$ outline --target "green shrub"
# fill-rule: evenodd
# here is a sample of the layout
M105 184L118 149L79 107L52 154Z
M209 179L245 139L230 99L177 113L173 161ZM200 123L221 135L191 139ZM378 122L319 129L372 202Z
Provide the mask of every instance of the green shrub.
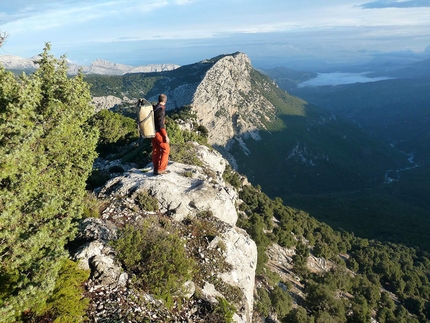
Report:
M271 301L268 292L263 288L258 288L257 291L258 297L258 301L257 301L255 306L257 311L265 317L267 317L268 316L271 309Z
M207 303L205 307L207 311L204 316L204 323L233 323L233 316L236 310L234 306L228 302L225 298L217 297L218 303L215 304Z
M240 189L242 185L240 175L235 171L231 169L230 165L227 165L227 166L224 171L223 175L223 179L232 186L237 189Z
M100 134L97 150L103 156L107 156L108 154L115 153L125 145L138 139L139 135L137 129L135 120L117 113L107 110L101 110L95 115L93 117L91 121L92 126L98 129Z
M158 201L155 197L151 196L147 191L138 191L135 198L135 201L141 210L146 211L153 212L158 211L159 208Z
M100 216L101 210L105 202L97 198L94 193L87 191L83 201L84 205L84 209L83 218L99 218Z
M26 322L41 322L66 323L72 322L77 323L84 322L86 313L90 299L83 297L84 291L84 283L89 277L90 271L79 269L76 263L68 259L64 260L57 279L55 285L52 295L48 299L45 306L35 312L27 313L23 320Z
M218 296L217 301L218 299L218 304L215 306L214 313L218 315L220 320L218 321L221 323L232 323L233 321L233 316L236 311L235 307L231 304L224 298Z
M277 286L276 285L272 292L271 290L270 297L273 311L277 313L279 317L283 317L288 314L292 307L292 299L288 292L284 291L281 287Z
M312 316L308 316L307 312L303 307L299 306L298 308L294 308L291 312L290 311L284 319L283 322L300 323L314 323L314 319Z
M190 165L202 166L203 164L201 160L197 157L197 149L192 143L186 142L188 143L172 144L171 147L171 151L170 155L171 159L177 162Z
M74 322L78 323L84 321L86 310L89 304L89 299L83 297L84 289L83 283L89 278L90 271L79 269L76 263L70 260L66 260L60 270L53 294L48 300L47 305L47 311L53 314L55 318L54 323L61 323Z
M192 112L192 106L188 105L186 105L179 108L177 108L168 112L169 117L173 119L174 120L182 119L183 120L188 120L188 119L192 120L196 120L198 118L197 117L196 113Z
M103 185L110 179L110 175L109 172L100 170L98 169L93 169L91 173L86 182L86 187L89 191L90 190L97 188Z
M182 174L182 176L189 178L192 178L193 176L193 172L191 171L184 171Z
M187 254L184 242L174 228L170 227L162 228L156 223L155 218L148 218L138 227L130 226L126 226L120 234L120 238L113 243L113 245L126 269L134 274L134 283L137 287L142 288L160 299L164 300L167 307L172 307L174 298L181 292L184 283L192 277L195 266L194 260Z
M167 116L166 119L166 129L172 144L180 144L185 143L189 141L195 141L203 145L207 145L207 134L204 130L205 128L201 126L200 128L198 127L193 131L181 130L178 124L171 118Z
M207 128L205 126L201 125L200 124L197 128L198 133L202 136L207 138L209 136L209 132Z
M117 113L107 110L103 109L93 116L92 121L92 125L99 129L100 133L99 143L104 144L115 143L119 141L123 143L130 140L135 140L138 138L138 134L135 120Z
M138 167L145 167L148 163L152 161L152 153L151 140L147 139L141 139L135 147L132 147L121 156L122 162L127 163L136 163Z

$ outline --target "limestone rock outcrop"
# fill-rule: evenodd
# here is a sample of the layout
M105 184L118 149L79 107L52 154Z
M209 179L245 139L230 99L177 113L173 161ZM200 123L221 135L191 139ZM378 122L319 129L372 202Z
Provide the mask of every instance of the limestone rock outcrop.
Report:
M110 109L114 107L123 103L123 99L110 95L109 96L95 97L93 97L91 103L94 107L95 112L97 112L103 109Z
M209 140L210 144L220 146L226 146L230 140L236 136L241 137L251 137L257 140L261 139L258 130L266 128L261 119L261 115L274 115L275 109L273 105L258 92L256 92L251 83L251 74L253 70L250 60L246 54L240 53L236 53L221 58L208 70L196 90L191 104L197 114L200 123L207 127L210 135Z
M111 290L120 290L127 285L128 276L117 263L111 248L107 242L116 238L118 228L111 223L135 223L146 215L137 207L135 196L143 190L158 200L159 212L177 222L198 217L203 213L210 214L209 218L218 229L216 235L208 240L206 245L198 247L198 258L206 268L210 268L208 274L237 290L240 296L239 307L236 303L236 312L233 318L235 322L251 322L253 309L253 297L257 259L257 249L255 243L244 230L236 227L237 218L236 205L238 194L232 186L224 182L222 175L227 163L217 151L194 143L199 157L202 162L202 167L171 162L168 167L171 173L155 176L150 167L143 169L129 169L122 175L111 179L98 191L98 196L109 204L104 210L100 219L87 219L82 222L77 239L82 242L82 246L75 252L75 259L79 260L82 267L91 269L90 285L92 290L109 285ZM216 302L217 297L225 297L226 290L219 289L208 281L204 285L195 287L192 281L187 284L194 287L187 291L201 290L199 294L206 302ZM217 262L211 258L214 252L221 258L222 268L217 268ZM99 304L95 307L103 308L104 304ZM185 241L193 237L184 237Z

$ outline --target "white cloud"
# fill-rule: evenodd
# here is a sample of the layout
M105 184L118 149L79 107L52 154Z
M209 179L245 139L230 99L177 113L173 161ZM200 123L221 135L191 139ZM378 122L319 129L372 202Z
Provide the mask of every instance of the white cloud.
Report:
M52 29L57 27L70 25L76 28L77 32L81 31L81 25L99 19L110 19L111 17L134 14L137 20L140 14L147 13L168 5L168 2L164 0L159 1L139 1L137 0L129 1L124 6L124 1L114 0L114 1L94 3L92 2L74 2L67 6L63 6L58 3L56 3L41 7L29 6L22 8L14 14L8 15L10 22L0 26L6 30L11 30L15 33L19 33L37 30L43 30Z
M430 7L430 2L427 0L375 0L377 1L373 1L362 4L361 7L367 9L371 9L392 8L413 8L426 7Z
M194 43L205 48L231 48L232 52L242 49L265 48L259 52L292 55L346 55L348 51L405 49L409 48L417 51L428 46L430 42L430 20L430 8L411 6L412 2L418 5L420 1L405 0L401 3L408 4L409 8L399 8L400 1L344 0L327 0L323 1L307 0L216 0L96 0L92 1L76 0L14 0L9 2L0 9L0 31L7 31L10 36L3 49L12 51L16 49L29 51L35 48L42 48L44 43L48 41L52 43L52 48L59 46L62 50L81 45L90 51L97 44L106 44L100 47L106 48L110 44L117 46L128 46L130 52L136 48L132 43L153 42L166 42L167 47L174 41L182 41L187 44ZM171 51L169 55L180 55ZM379 9L368 10L372 6Z

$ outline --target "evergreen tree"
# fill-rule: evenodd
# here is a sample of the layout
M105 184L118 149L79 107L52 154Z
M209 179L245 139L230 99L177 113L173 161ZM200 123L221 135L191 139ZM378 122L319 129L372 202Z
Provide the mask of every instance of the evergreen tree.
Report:
M75 234L75 220L81 217L83 209L82 202L85 192L85 182L90 172L96 155L95 150L98 134L88 126L87 120L93 115L93 109L89 105L91 98L88 85L81 74L73 78L68 78L66 61L64 57L58 60L48 53L51 45L47 44L38 63L39 67L34 74L17 77L0 67L0 257L0 313L3 322L15 322L23 311L37 311L42 309L46 300L54 289L59 270L66 256L65 245Z

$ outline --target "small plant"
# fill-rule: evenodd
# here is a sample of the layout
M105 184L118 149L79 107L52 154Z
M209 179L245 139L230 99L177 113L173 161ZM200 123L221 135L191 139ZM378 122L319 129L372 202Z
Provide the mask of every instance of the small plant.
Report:
M158 298L164 300L167 307L172 307L174 298L182 289L184 283L192 278L195 265L193 258L187 254L184 242L174 228L166 225L166 228L161 228L154 218L146 218L138 228L130 225L126 226L121 233L121 237L117 241L113 242L114 247L117 251L119 257L126 269L134 274L134 282L137 287L144 289Z
M103 185L110 179L110 175L109 172L100 170L98 169L94 169L91 174L87 180L86 185L87 183L87 189L94 189Z
M217 245L220 250L224 252L227 251L227 247L223 241L221 239L218 243L218 245Z
M145 211L154 212L158 210L159 209L158 200L154 197L150 195L147 191L138 191L135 198L135 201L141 210Z
M24 322L45 322L62 323L75 322L77 323L84 322L86 318L85 316L90 300L87 298L83 297L84 291L83 283L88 279L90 273L86 270L79 269L76 263L66 258L63 263L56 281L54 290L52 294L46 302L45 307L34 312L27 313L24 318Z
M100 217L101 209L102 209L105 202L97 198L93 192L87 191L83 201L84 205L84 209L83 218L98 218Z
M233 321L233 316L236 310L234 306L228 302L225 298L218 297L217 300L218 300L218 304L216 306L214 310L214 313L218 314L220 319L222 319L218 322L228 323L232 323Z
M182 176L189 178L192 178L193 176L193 172L191 171L184 171L182 174Z
M228 164L223 174L223 177L225 181L233 186L234 188L239 189L240 189L242 185L240 176L236 171L232 170L230 166Z
M204 126L203 125L199 125L197 128L197 130L201 136L202 136L207 138L209 135L209 133L208 129Z
M212 169L208 167L204 167L203 170L206 175L212 179L215 180L217 177L216 173Z
M185 143L171 144L171 159L177 162L186 164L191 165L201 166L203 165L202 161L198 158L196 153L197 149L194 145L189 142Z

